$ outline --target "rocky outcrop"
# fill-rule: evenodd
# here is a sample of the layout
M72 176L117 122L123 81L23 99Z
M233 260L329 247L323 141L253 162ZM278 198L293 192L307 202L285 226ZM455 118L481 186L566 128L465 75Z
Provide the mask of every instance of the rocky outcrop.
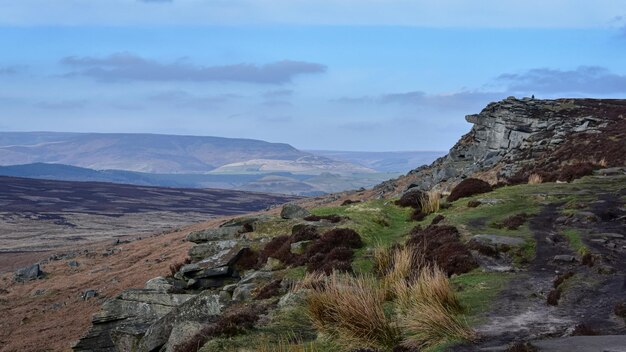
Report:
M545 169L560 167L563 162L571 162L577 159L582 162L598 162L603 158L610 164L620 167L623 162L626 147L621 143L600 148L590 148L593 143L612 143L607 133L624 133L626 129L626 100L563 99L553 100L518 99L510 97L502 101L488 104L480 113L466 116L466 120L473 124L471 131L462 137L446 156L436 160L433 164L415 169L401 179L384 182L375 188L380 196L394 196L408 188L399 189L396 185L405 184L424 190L428 190L437 187L448 189L462 179L479 175L492 183L507 182L525 170L532 170L540 165ZM585 154L579 151L581 142L590 146ZM613 151L605 155L600 155L608 150ZM622 136L614 140L624 140Z
M181 305L195 296L190 294L175 294L165 293L160 290L148 289L128 289L113 299L107 300L103 305L100 312L96 313L92 319L92 329L74 347L74 351L101 351L124 350L115 347L134 345L130 341L142 336L152 323L169 313L174 308Z
M45 274L41 269L39 263L30 266L18 269L14 274L14 281L19 282L23 282L31 280L35 280L43 277Z

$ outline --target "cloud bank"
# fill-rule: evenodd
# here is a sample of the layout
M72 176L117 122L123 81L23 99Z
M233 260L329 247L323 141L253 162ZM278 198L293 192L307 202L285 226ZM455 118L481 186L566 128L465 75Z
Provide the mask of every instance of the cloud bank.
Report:
M185 60L180 60L170 63L162 63L144 58L130 53L117 53L104 58L68 56L61 60L62 64L73 69L64 76L69 77L75 77L79 76L90 77L100 81L106 81L110 82L121 81L204 82L240 82L260 84L282 84L291 82L297 76L307 74L318 74L326 72L327 67L321 64L302 61L286 60L278 61L262 65L244 63L216 66L203 66L191 64Z
M626 92L626 75L622 75L613 73L606 68L597 66L581 66L573 70L562 70L546 68L540 68L532 69L522 73L508 74L503 74L497 77L496 81L507 86L507 90L511 92L532 92L553 94L560 93L601 94L609 94L622 93Z

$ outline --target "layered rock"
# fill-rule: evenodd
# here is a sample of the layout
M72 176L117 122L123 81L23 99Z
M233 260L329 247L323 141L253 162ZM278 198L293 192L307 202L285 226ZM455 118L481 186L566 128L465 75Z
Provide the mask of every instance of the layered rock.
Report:
M502 101L488 104L480 113L466 116L466 120L474 125L472 129L457 142L447 155L437 160L429 166L424 166L414 170L401 179L384 182L375 188L380 196L395 195L405 189L398 189L397 184L408 183L412 186L424 190L429 190L436 186L445 189L465 178L484 173L483 177L494 183L510 180L524 170L529 170L538 165L560 166L562 162L570 162L574 159L577 141L590 141L594 139L605 139L597 143L612 143L605 133L622 133L626 126L626 100L563 99L553 100L518 99L510 97ZM624 147L618 144L608 148L616 151L608 163L620 164L620 153ZM590 152L578 156L581 161L598 161L603 157Z
M226 222L218 228L189 233L187 240L195 244L189 251L192 262L183 266L171 277L157 277L148 281L145 289L129 289L104 303L101 310L93 316L91 331L73 346L74 351L174 351L176 347L196 334L209 324L219 319L223 311L230 305L252 300L258 291L274 280L274 266L266 264L263 269L258 270L259 264L255 253L250 248L253 244L257 246L263 241L263 237L252 240L247 239L243 236L258 229L263 231L268 222L276 222L291 229L298 221L274 218L265 216L238 218ZM304 214L303 209L289 206L286 212L295 209L299 215Z

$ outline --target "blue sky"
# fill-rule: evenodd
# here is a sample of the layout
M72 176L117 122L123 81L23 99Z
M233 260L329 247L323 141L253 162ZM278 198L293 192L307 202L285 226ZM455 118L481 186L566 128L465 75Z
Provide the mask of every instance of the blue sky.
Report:
M447 150L470 126L462 116L479 111L486 103L512 95L544 98L585 96L619 98L626 94L626 1L472 1L450 0L430 1L362 0L358 1L260 0L30 0L12 1L0 0L0 130L29 131L139 132L247 137L289 143L299 148L380 151L403 150Z

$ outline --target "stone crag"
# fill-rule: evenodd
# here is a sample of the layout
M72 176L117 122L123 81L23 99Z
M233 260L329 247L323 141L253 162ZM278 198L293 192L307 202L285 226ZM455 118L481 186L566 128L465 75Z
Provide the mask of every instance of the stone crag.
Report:
M603 166L623 166L626 159L626 146L621 143L626 132L626 100L566 99L551 100L521 99L510 97L502 101L490 103L480 113L466 116L466 120L474 125L472 129L457 142L447 155L436 160L433 164L415 169L399 179L387 181L375 187L379 197L393 197L409 188L416 187L425 191L436 187L445 191L466 177L480 177L494 184L502 182L510 183L528 176L529 172L547 173L561 167L566 163L578 162L599 164L604 157Z

